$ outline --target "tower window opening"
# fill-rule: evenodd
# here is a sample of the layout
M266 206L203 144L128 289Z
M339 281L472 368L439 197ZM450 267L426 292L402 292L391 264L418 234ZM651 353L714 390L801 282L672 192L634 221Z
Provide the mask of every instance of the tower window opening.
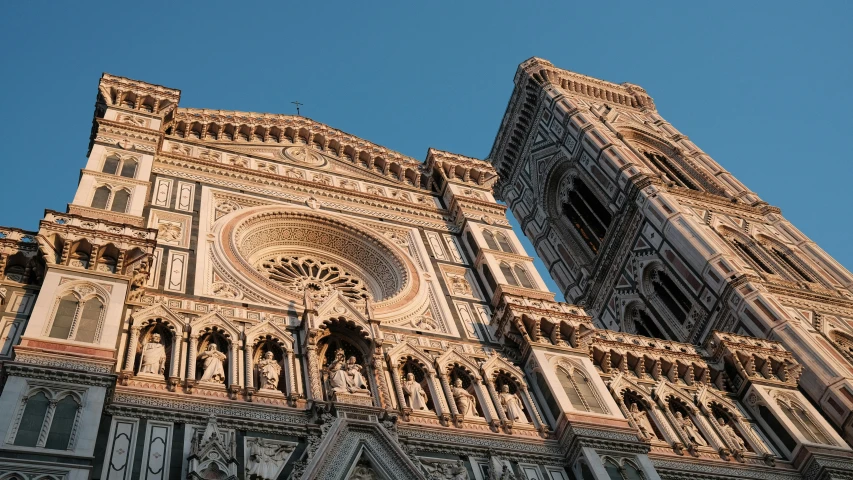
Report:
M748 246L738 240L733 240L733 243L738 250L749 259L764 272L770 274L775 274L776 272L764 261Z
M691 302L681 291L674 281L662 270L656 272L656 277L652 283L654 291L661 300L676 319L683 324L686 320L691 308Z
M581 180L575 178L573 187L568 193L568 202L563 206L564 212L572 225L585 242L589 246L593 253L597 253L612 220L612 216L605 206L599 202L597 198Z
M770 249L776 258L789 268L800 280L808 282L814 282L814 280L797 262L786 253L774 248Z
M659 171L663 173L672 181L681 187L688 188L693 190L702 191L687 175L666 156L655 153L647 152L643 152L647 159L649 159Z

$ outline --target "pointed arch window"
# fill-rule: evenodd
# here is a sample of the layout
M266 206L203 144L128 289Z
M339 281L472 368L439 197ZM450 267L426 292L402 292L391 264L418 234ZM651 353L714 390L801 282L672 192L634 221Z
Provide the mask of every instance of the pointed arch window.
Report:
M120 176L128 178L134 178L137 170L138 162L135 158L128 158L123 161L121 169Z
M632 314L633 316L634 332L628 332L648 337L663 339L668 339L668 337L662 333L659 327L651 317L644 309L636 308Z
M106 185L102 185L95 189L90 207L99 209L108 210L120 213L126 213L130 203L131 192L128 189L119 187L114 189Z
M614 460L609 458L604 462L604 466L610 480L644 480L644 478L637 467L626 461L621 464L618 463Z
M57 402L51 419L50 429L46 440L45 447L52 449L67 449L69 445L74 427L79 406L77 402L71 395L67 395L61 400Z
M496 250L500 250L493 234L488 230L483 230L483 236L486 243L489 249Z
M109 155L105 160L103 165L102 172L105 173L115 175L118 171L121 160L118 155Z
M527 288L534 288L533 284L530 279L526 271L523 267L519 265L515 265L513 269L516 276L518 280L522 287Z
M603 205L581 179L575 178L570 189L568 190L563 208L564 213L578 234L594 253L597 253L600 246L605 237L608 228L612 220L612 216L608 209Z
M702 191L703 189L699 187L697 183L692 180L689 175L684 172L673 160L666 156L661 154L644 151L644 156L662 173L673 182L681 187L688 188L693 190Z
M32 391L24 398L23 411L20 415L20 421L13 426L15 433L13 444L20 446L46 448L60 450L66 450L72 448L73 440L78 417L81 410L81 405L73 394L66 392L58 395L39 386L37 391Z
M805 268L803 268L798 260L794 258L793 254L783 251L775 247L771 247L770 251L777 260L786 267L798 280L806 282L815 282L814 278L806 272Z
M73 294L67 294L59 300L53 323L49 335L50 337L55 338L68 339L73 322L78 310L79 302Z
M594 387L585 375L580 372L577 368L573 368L571 373L562 368L557 368L557 376L571 403L576 409L595 413L607 413L605 409L594 391Z
M753 245L748 245L738 239L733 239L732 242L739 252L749 260L755 266L766 273L771 274L776 274L775 270L765 260L761 258L759 254L753 250Z
M121 189L114 193L113 199L110 210L115 212L124 213L127 211L130 195L129 190Z
M18 425L17 433L13 445L33 447L37 445L50 402L44 392L38 392L27 399L21 419Z
M677 321L683 323L687 320L692 304L688 297L684 294L673 279L664 270L657 270L652 278L652 284L654 292Z
M130 157L124 158L117 154L110 154L104 161L103 166L101 171L108 174L117 175L128 178L135 178L139 161L135 158Z
M93 343L97 340L97 336L104 314L105 309L102 300L94 296L81 301L73 293L67 293L58 300L53 319L49 332L49 337L54 338L71 340L89 343Z
M500 247L500 250L506 252L511 253L515 253L507 237L503 233L499 232L496 235L497 240Z
M111 196L111 191L109 187L105 186L101 186L96 189L92 200L91 207L99 209L106 209Z
M776 402L787 418L800 432L811 443L827 444L831 445L833 444L814 421L805 409L796 403L792 402L783 402L780 398Z
M513 273L512 268L509 264L505 263L501 263L500 266L501 272L505 278L508 284L514 286L518 286L519 284Z

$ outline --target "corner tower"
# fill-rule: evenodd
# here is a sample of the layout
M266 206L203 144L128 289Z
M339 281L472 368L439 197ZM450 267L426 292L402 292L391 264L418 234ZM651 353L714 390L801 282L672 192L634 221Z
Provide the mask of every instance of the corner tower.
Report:
M542 59L532 58L521 64L514 79L515 87L489 157L500 176L495 195L508 204L568 301L584 305L599 327L695 344L703 343L717 330L778 340L807 367L800 386L851 442L853 438L853 367L851 353L853 325L853 275L783 217L779 209L763 201L657 113L654 102L642 87L627 83L615 84L561 69Z

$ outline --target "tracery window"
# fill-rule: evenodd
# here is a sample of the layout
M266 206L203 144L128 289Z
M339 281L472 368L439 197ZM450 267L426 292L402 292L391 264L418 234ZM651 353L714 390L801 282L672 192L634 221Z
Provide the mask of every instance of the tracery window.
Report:
M75 395L69 392L61 393L57 395L40 387L24 397L19 421L15 427L14 445L30 447L40 447L60 450L73 449L73 440L81 405Z
M501 272L510 286L521 286L524 288L535 288L525 268L519 264L511 265L503 261L500 265Z
M91 208L104 209L108 209L115 212L126 213L129 205L130 197L130 191L124 188L116 188L115 190L106 185L102 185L95 189L91 204Z
M633 332L627 332L649 337L663 339L667 339L670 337L664 335L656 323L644 309L636 308L630 314L633 321Z
M686 295L681 290L673 279L664 270L656 270L652 276L652 285L654 293L662 302L676 320L682 323L686 322L689 313L691 309L692 303Z
M355 275L345 270L341 266L307 257L289 256L279 256L262 261L257 270L267 274L269 278L281 284L286 288L300 294L307 293L316 301L320 301L328 297L335 289L351 301L358 302L370 296L365 282Z
M96 296L89 297L82 301L73 293L69 292L57 300L53 320L49 332L49 337L91 343L95 342L104 312L104 303Z
M500 250L506 252L511 253L515 253L507 237L503 233L499 232L496 235L497 240L500 247Z
M771 274L776 274L775 270L765 260L760 257L758 253L754 251L752 246L746 244L738 239L734 239L732 242L739 252L751 263L766 273Z
M623 461L621 464L613 459L609 458L604 461L604 466L609 476L610 480L644 480L644 477L639 469L629 462Z
M853 362L853 338L848 334L836 331L834 331L829 334L830 339L834 344L848 360L848 361Z
M777 403L783 413L787 418L800 432L809 442L823 444L833 444L824 433L821 428L817 425L805 409L797 403L789 400L784 402L782 399L777 399Z
M563 389L564 389L572 406L579 410L596 413L608 413L595 392L595 389L587 377L576 368L573 367L570 374L565 368L556 368L557 376Z
M662 154L645 151L642 153L653 165L671 181L680 186L686 188L699 191L703 190L670 158Z
M497 243L493 234L488 230L483 230L483 236L487 245L489 249L495 250L499 250Z
M103 165L102 172L107 174L118 175L128 178L134 178L138 167L138 161L134 158L123 158L116 154L112 154L106 158Z
M800 265L798 259L794 258L793 254L781 250L775 247L771 247L770 251L780 264L784 265L792 274L798 280L806 282L815 282L814 278L810 275L802 265Z
M608 228L612 220L612 216L608 209L603 205L581 179L575 178L571 185L564 194L563 205L563 210L570 223L583 240L589 247L593 253L597 253L600 246L605 237Z

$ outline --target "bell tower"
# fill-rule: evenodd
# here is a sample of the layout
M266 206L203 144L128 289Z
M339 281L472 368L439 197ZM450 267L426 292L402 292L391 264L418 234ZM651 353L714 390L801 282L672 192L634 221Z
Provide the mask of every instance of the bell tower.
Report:
M568 301L582 305L601 328L702 345L716 330L780 341L806 367L800 386L851 443L853 439L853 359L850 348L853 331L853 275L783 217L779 209L762 200L657 113L653 99L641 87L629 83L615 84L561 69L542 59L532 58L521 64L514 79L515 87L489 157L500 177L495 195L507 203Z

